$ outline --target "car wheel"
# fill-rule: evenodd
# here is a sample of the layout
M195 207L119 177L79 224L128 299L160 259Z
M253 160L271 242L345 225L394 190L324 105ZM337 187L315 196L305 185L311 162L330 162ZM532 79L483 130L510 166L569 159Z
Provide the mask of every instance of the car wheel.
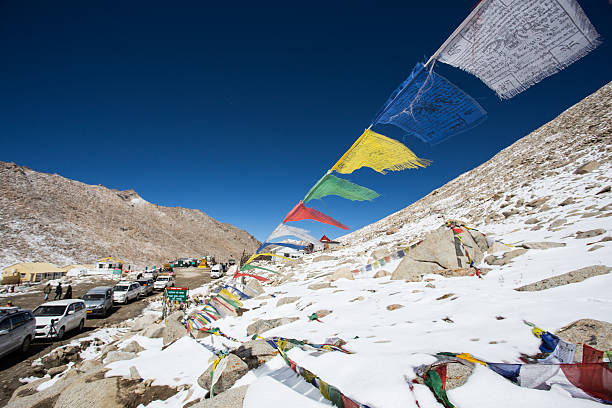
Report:
M84 325L84 319L82 319L79 324L77 332L79 332L79 333L83 331Z
M31 340L30 336L26 336L23 341L21 347L21 353L24 354L28 352L30 348Z
M57 340L61 340L64 336L65 332L65 327L62 326L57 332Z

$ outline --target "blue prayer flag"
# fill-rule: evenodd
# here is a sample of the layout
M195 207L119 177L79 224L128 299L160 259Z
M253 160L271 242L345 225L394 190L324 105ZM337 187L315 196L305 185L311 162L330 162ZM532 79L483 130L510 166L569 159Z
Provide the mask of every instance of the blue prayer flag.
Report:
M392 124L430 144L437 144L448 138L477 126L485 120L487 113L475 100L443 77L430 70L425 69L423 64L417 63L411 74L392 94L374 119L373 124Z
M281 246L295 249L297 250L301 250L305 249L305 246L295 244L287 243L268 242L264 242L258 249L255 253L258 253L268 246L273 246L273 245L277 246Z

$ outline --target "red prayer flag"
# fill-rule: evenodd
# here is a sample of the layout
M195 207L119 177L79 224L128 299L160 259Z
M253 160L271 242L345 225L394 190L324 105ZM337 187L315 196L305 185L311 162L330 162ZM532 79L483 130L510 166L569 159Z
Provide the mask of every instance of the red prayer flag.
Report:
M447 366L448 365L444 364L433 368L438 374L440 377L442 383L442 387L445 391L446 384L447 370Z
M575 386L586 392L589 396L607 401L612 401L612 371L607 362L602 363L570 364L561 364L560 366L566 378Z
M349 228L341 223L326 215L314 209L305 207L301 200L286 216L282 223L290 221L298 221L308 219L310 219L338 227L342 229L348 230Z
M583 344L583 348L582 363L598 363L603 362L603 355L604 355L603 351L598 350L586 344Z
M234 278L240 277L243 276L251 277L263 282L268 281L268 279L267 278L251 274L245 273L235 273L233 277Z
M345 394L341 394L341 397L344 408L360 408L360 405L344 395Z

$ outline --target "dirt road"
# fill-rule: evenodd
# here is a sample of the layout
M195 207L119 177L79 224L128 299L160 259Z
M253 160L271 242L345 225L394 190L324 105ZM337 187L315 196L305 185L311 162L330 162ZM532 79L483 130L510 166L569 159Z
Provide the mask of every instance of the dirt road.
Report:
M147 298L136 300L126 305L114 306L111 314L105 318L88 318L82 333L68 332L63 340L58 342L36 342L32 344L29 352L25 355L14 353L0 359L0 406L6 405L14 390L21 384L17 379L38 374L31 367L32 361L49 353L52 349L70 342L74 339L88 335L94 330L101 327L111 327L128 319L138 316L147 305L161 296L161 292L156 292ZM183 287L196 288L210 282L210 269L185 268L175 270L177 286ZM40 291L17 295L10 297L14 305L22 308L33 309L43 302L42 287ZM114 286L117 282L116 280L100 279L94 279L90 281L73 285L73 298L81 298L91 287L102 286ZM0 298L0 304L4 305L9 298ZM52 293L50 299L54 298Z

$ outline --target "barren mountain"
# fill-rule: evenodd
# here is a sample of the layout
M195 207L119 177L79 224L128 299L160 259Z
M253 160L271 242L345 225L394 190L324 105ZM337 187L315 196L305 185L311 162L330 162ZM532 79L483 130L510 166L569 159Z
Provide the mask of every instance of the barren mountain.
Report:
M231 255L238 257L245 251L250 254L259 244L257 240L245 231L231 225L219 222L199 210L154 205L144 200L133 190L119 191L100 186L89 185L53 174L41 173L12 163L0 162L0 267L17 262L30 261L47 261L62 265L74 263L88 263L105 256L112 255L136 265L159 263L180 257L201 257L210 254L223 261Z

